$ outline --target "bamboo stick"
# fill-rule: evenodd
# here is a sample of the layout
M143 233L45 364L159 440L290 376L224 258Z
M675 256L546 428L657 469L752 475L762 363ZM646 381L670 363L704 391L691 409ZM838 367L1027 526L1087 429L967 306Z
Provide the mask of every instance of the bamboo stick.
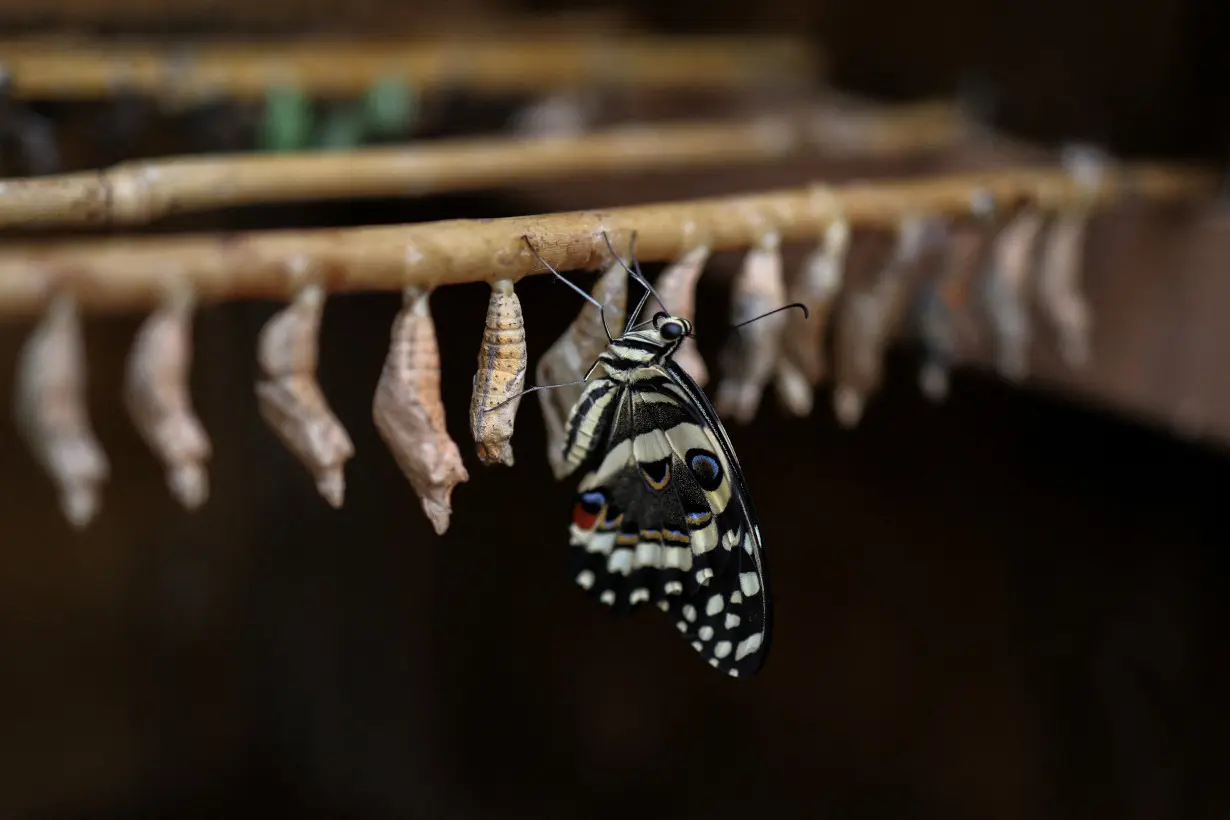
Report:
M781 159L811 151L846 157L859 154L880 157L936 150L951 145L969 132L954 106L943 103L924 103L870 112L834 111L822 108L743 121L686 122L616 128L580 136L516 140L505 137L444 140L408 146L339 152L197 156L126 162L101 171L0 181L0 228L26 229L56 226L140 225L173 214L236 206L301 200L416 195L476 189L589 174L679 169Z
M179 278L205 302L249 298L284 298L294 289L294 263L312 265L330 292L399 290L409 284L429 286L520 277L543 272L521 238L528 234L544 258L560 270L594 270L606 264L607 252L601 232L609 231L617 247L626 247L631 230L638 231L637 256L647 262L674 260L701 241L716 251L746 250L768 232L778 232L783 242L815 241L838 213L853 226L895 227L904 216L915 214L965 216L988 194L1003 208L1034 199L1050 210L1089 196L1088 189L1062 170L1051 168L1020 169L929 178L806 187L745 195L490 220L454 220L407 225L91 240L12 244L0 252L0 314L31 314L43 310L54 292L72 291L84 311L142 311L161 303L170 279ZM1103 208L1131 197L1163 202L1213 195L1218 189L1218 175L1202 170L1155 164L1133 164L1107 170L1090 207Z
M461 87L488 93L529 92L600 85L660 89L726 89L785 82L810 83L817 75L817 56L807 44L794 38L660 37L622 33L612 37L585 36L440 37L424 41L310 39L166 45L147 43L108 43L50 39L0 41L0 60L12 79L12 94L17 98L47 100L110 98L120 90L174 100L201 98L261 99L273 83L291 83L319 97L352 96L366 91L376 80L391 76L404 78L420 91Z

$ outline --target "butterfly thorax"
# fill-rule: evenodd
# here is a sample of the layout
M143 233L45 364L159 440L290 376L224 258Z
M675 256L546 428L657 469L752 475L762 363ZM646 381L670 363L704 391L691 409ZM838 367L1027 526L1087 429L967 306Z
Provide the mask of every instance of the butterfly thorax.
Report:
M687 320L660 313L653 319L653 327L627 332L611 342L599 357L598 363L608 377L621 382L626 382L638 377L638 371L659 366L673 355L683 341L691 332L691 324Z

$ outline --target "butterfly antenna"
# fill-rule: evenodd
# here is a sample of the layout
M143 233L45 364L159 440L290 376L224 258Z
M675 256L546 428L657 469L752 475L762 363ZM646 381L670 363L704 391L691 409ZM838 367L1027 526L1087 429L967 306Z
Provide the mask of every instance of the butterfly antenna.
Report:
M550 272L557 278L593 305L598 308L604 331L609 342L613 340L606 322L604 305L582 289L562 275L543 258L535 248L527 235L523 235L523 239L536 259Z
M619 256L613 247L608 233L604 231L603 237L612 256L629 275L646 289L647 293L638 306L637 311L633 313L633 318L638 315L648 295L652 294L664 311L670 312L657 292L643 275L638 262L635 257L636 231L632 232L630 242L630 252L635 269L629 267Z
M628 324L628 329L633 330L651 323L650 321L643 322L638 325L634 325L645 305L651 293L645 289L634 311L630 314Z
M805 319L809 318L809 313L808 309L804 304L796 302L774 309L733 326L733 328L738 328L780 312L791 309L797 308L803 311Z

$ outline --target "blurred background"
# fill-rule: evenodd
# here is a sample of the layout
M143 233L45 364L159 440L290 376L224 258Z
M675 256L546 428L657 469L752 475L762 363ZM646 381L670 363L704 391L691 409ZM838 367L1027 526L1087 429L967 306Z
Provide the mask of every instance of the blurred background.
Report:
M811 418L789 418L769 395L752 424L731 429L761 515L778 607L773 652L761 676L734 682L706 669L654 611L618 621L581 594L563 572L570 485L551 479L536 399L521 404L512 469L481 467L466 436L470 384L488 290L482 283L441 288L433 297L449 423L472 477L455 492L453 527L437 538L371 422L370 404L400 300L395 294L343 296L329 301L320 342L320 383L355 444L344 510L333 511L259 417L253 392L255 336L279 304L243 300L202 310L196 328L194 401L214 443L211 500L199 513L183 512L117 399L126 353L141 316L93 317L87 325L92 420L113 464L101 516L80 534L61 518L54 489L9 425L0 428L0 818L397 818L820 816L835 820L1203 818L1230 817L1225 758L1230 528L1220 501L1230 481L1230 377L1227 373L1230 219L1218 204L1180 215L1128 206L1093 222L1084 276L1097 321L1093 365L1072 373L1040 344L1027 383L1012 386L972 354L941 405L917 390L918 351L908 341L891 351L884 386L854 430L834 421L826 387ZM115 81L106 92L8 94L3 151L5 177L83 170L143 157L519 134L688 117L735 117L826 96L885 110L916 101L948 100L974 134L907 155L793 158L680 172L608 173L421 197L282 203L176 216L126 233L353 225L514 215L768 189L819 179L891 178L1006 165L1089 140L1118 156L1224 163L1230 132L1225 92L1230 6L1213 1L804 0L629 2L596 9L494 0L426 4L373 0L6 0L0 6L0 65L50 37L81 43L284 40L305 35L365 39L545 36L613 42L634 35L790 36L817 60L730 88L573 88L518 95L400 82L404 129L383 135L364 132L351 101L315 100L312 127L274 119L271 109L301 105L291 94L159 104ZM576 316L577 299L543 277L520 284L532 362ZM718 254L698 294L702 352L714 363L729 320L728 278L739 259ZM15 355L31 325L15 319L0 324L0 389L11 395ZM979 134L994 131L1018 142L993 149Z

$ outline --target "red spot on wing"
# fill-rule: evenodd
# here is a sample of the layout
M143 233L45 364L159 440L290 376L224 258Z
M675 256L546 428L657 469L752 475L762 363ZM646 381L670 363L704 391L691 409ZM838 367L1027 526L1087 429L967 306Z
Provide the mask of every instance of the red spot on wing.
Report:
M573 523L581 529L586 530L592 529L597 520L598 512L592 512L586 509L584 504L579 501L574 504L573 515Z

